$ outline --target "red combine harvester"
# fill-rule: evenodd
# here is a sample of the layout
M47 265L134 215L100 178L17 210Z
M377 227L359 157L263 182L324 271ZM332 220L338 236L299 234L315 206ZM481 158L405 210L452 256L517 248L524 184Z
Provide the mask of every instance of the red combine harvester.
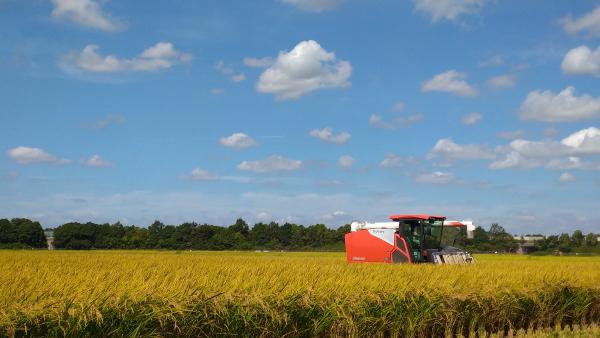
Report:
M393 222L370 223L364 222L351 222L351 232L345 235L345 242L347 261L352 262L412 263L421 263L428 262L438 264L466 264L474 261L472 256L467 252L449 245L453 244L460 231L460 227L465 227L465 223L458 221L445 221L446 217L418 214L412 215L393 215L389 217Z

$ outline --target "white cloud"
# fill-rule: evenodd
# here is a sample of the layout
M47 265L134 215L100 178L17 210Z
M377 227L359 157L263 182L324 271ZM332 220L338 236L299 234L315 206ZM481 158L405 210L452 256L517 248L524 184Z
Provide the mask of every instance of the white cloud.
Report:
M573 49L569 50L563 59L561 66L562 71L571 75L590 75L600 77L600 46L593 51L588 46L580 46Z
M247 57L243 59L244 64L249 67L258 68L265 68L271 66L274 62L273 58L269 57L257 58Z
M487 147L482 145L472 144L461 145L454 143L451 138L439 139L428 155L428 158L434 158L439 157L447 161L460 160L492 159L496 157L495 152Z
M523 168L545 167L549 169L557 169L561 170L570 169L588 170L596 167L593 163L582 160L580 156L600 155L600 129L594 127L590 127L573 133L563 139L559 142L551 140L533 141L518 139L514 140L506 147L499 151L506 153L504 158L490 164L490 169Z
M322 218L325 220L329 221L333 221L337 219L339 220L341 218L348 218L348 216L346 212L342 210L337 210L332 213L324 215Z
M559 182L562 183L569 183L575 181L575 176L567 172L563 172L559 177Z
M446 92L461 96L477 96L477 90L465 81L467 74L459 72L455 70L450 70L435 76L431 79L423 83L421 89L425 92L437 91L438 92Z
M228 147L240 149L245 149L257 145L257 142L251 137L244 133L234 133L231 135L220 139L220 143L225 146Z
M122 30L125 27L123 23L110 17L107 13L104 12L96 1L92 0L52 0L54 7L52 14L53 17L67 20L82 26L101 30L111 32Z
M452 21L456 22L461 16L478 12L483 6L486 0L413 0L416 10L430 14L432 22L437 22L444 20Z
M490 169L498 169L519 168L523 169L536 167L540 165L537 160L532 160L525 158L518 152L514 151L508 153L505 158L492 162L489 166Z
M487 85L493 88L501 89L504 88L510 88L515 86L516 80L516 76L512 74L503 74L505 75L501 75L489 78L486 82Z
M221 60L219 60L215 65L215 69L225 75L229 77L233 82L238 83L243 81L247 78L246 77L244 73L236 73L232 66L225 64L225 62Z
M348 155L341 155L338 160L338 164L341 168L345 170L351 170L356 161L352 156Z
M7 155L18 163L23 164L47 163L54 164L67 164L71 162L70 160L60 158L47 152L43 149L32 147L18 146L20 147L13 148L7 151Z
M444 185L458 183L457 178L451 173L437 171L429 173L421 173L414 178L417 183L422 183L438 185Z
M95 154L88 159L81 161L86 165L92 167L102 168L103 167L112 167L114 164L111 162L104 159L99 155Z
M237 166L239 170L250 171L261 173L283 171L295 171L301 169L302 165L302 161L298 160L291 159L285 158L279 155L272 155L264 159L255 161L243 161Z
M108 73L132 71L140 72L157 71L170 68L175 65L181 63L187 63L191 61L192 55L188 53L183 53L175 49L171 43L167 42L158 42L157 44L145 50L137 57L130 59L122 59L112 55L103 56L98 53L99 47L91 44L86 46L81 52L73 52L66 54L63 58L63 65L68 68L73 67L82 70L92 72Z
M379 163L379 167L384 168L396 168L401 167L404 165L405 161L400 157L392 153L388 154L387 154L385 158Z
M545 166L550 169L561 170L571 170L575 169L580 170L586 170L593 169L594 167L593 163L588 162L584 161L579 157L573 156L564 157L552 159L547 162Z
M202 169L198 168L194 168L190 174L188 175L183 177L183 178L191 180L204 181L212 181L217 180L220 178L219 176Z
M104 118L94 123L93 126L94 129L103 129L111 125L118 124L122 124L126 122L126 120L124 116L120 114L110 114Z
M600 36L600 4L592 11L574 20L570 14L560 20L565 31L571 34L576 34L582 32L586 32L590 36Z
M482 119L483 115L483 114L475 112L473 113L468 114L464 116L463 116L462 120L463 124L470 125L476 124L477 123Z
M213 95L220 95L224 93L224 89L220 88L214 88L210 90L210 93Z
M418 122L423 119L423 115L419 113L414 114L406 116L398 116L385 120L379 113L375 113L370 116L368 121L370 125L374 127L388 130L392 130L397 129L403 126L408 126Z
M393 105L391 110L394 112L398 113L404 110L405 106L406 105L402 102L398 102Z
M576 149L576 154L600 154L600 129L594 127L590 127L573 133L561 141L561 144Z
M520 107L519 113L521 118L527 120L534 120L548 122L567 122L600 117L600 98L595 98L589 95L575 96L575 87L568 87L556 95L550 91L541 91L537 90L529 93L527 97Z
M297 99L317 89L343 87L350 85L349 79L352 72L351 64L347 61L337 61L334 52L327 52L314 40L300 42L290 51L281 51L273 64L262 73L256 85L257 92L275 94L278 100Z
M497 67L505 63L503 56L496 55L484 60L479 63L479 67Z
M336 135L334 135L331 127L327 127L322 129L314 129L310 131L309 135L322 141L335 144L343 144L349 141L352 135L347 132L341 132Z
M334 9L343 1L341 0L279 0L283 3L294 6L300 9L307 11L320 13L321 12Z
M525 132L521 130L518 130L514 131L503 131L498 133L497 136L500 138L511 140L520 138L524 136Z
M246 78L245 74L241 73L239 74L233 75L231 78L233 82L238 83L244 81Z

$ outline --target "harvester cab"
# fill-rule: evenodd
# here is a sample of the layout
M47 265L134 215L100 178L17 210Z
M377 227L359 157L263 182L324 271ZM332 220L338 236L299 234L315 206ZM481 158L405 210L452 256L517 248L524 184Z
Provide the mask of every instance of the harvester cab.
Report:
M459 264L472 263L473 259L470 254L453 246L456 239L465 223L458 221L446 221L446 217L418 214L412 215L393 215L389 217L393 222L372 223L362 222L352 222L351 227L351 232L345 235L346 256L348 262L374 262L397 263L423 263L427 262L439 264Z

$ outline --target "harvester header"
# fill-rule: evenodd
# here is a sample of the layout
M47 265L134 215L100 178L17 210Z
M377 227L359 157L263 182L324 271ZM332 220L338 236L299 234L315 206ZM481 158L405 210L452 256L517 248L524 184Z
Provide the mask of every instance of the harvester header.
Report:
M393 222L368 223L356 221L351 223L351 232L345 235L346 256L348 262L373 262L396 263L420 263L429 262L439 264L456 264L473 262L473 257L468 253L447 244L450 239L452 245L463 227L472 222L464 221L446 221L446 217L423 214L397 214L389 217Z

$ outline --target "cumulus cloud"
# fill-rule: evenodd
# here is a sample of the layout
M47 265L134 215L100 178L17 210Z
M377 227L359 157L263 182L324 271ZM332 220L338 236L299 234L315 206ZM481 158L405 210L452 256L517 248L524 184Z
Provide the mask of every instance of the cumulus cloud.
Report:
M472 97L477 95L477 90L465 81L467 74L459 72L455 70L450 70L443 73L436 75L431 79L424 82L421 87L422 91L427 92L437 91L438 92L447 92L459 96L468 96Z
M562 71L567 74L574 75L590 75L600 77L600 46L594 50L592 50L586 45L580 46L573 49L569 50L563 59L561 66Z
M82 163L88 166L93 167L99 168L108 167L112 167L114 164L111 162L106 160L99 155L95 154L88 159L82 160Z
M396 102L392 107L391 111L398 113L404 110L405 106L404 102Z
M503 57L498 55L496 55L491 57L480 62L478 66L481 67L497 67L503 65L505 61Z
M7 155L18 163L23 164L49 163L52 164L67 164L71 162L70 160L66 159L62 159L45 151L45 150L39 148L22 146L18 146L18 147L7 150Z
M231 135L220 139L220 143L224 146L232 148L241 149L245 149L257 145L257 142L253 138L248 135L244 133L238 132L240 133L234 133Z
M319 13L325 11L331 10L337 7L343 0L280 0L282 3L294 6L302 10Z
M402 158L392 153L390 153L386 155L386 157L379 163L379 167L384 168L396 168L401 167L405 164Z
M429 153L427 158L441 158L446 161L463 160L468 160L491 159L495 158L496 156L495 152L487 147L482 145L472 144L461 145L456 143L450 138L445 138L437 141L437 142Z
M106 13L105 13L97 2L93 0L52 0L54 7L51 15L55 18L67 20L84 27L92 28L110 32L118 31L124 29L124 24L118 20L112 18Z
M439 185L443 185L454 184L459 182L457 178L451 173L436 171L435 172L418 174L415 178L416 183L421 183Z
M333 221L338 220L341 218L349 219L347 218L349 218L346 212L342 210L337 210L329 214L323 215L322 219L329 221Z
M370 116L368 121L371 126L382 129L390 130L394 130L404 126L409 126L422 120L424 114L418 113L406 116L396 116L388 119L384 119L379 113L375 113Z
M571 14L566 16L560 20L561 23L566 32L570 34L585 33L590 36L600 36L600 4L595 9L590 12L585 14L578 18L574 19Z
M516 82L516 76L512 74L505 74L503 75L496 76L489 78L486 82L486 84L490 87L498 89L514 87Z
M225 75L230 78L233 82L237 83L245 80L246 78L245 74L243 73L236 73L232 66L225 64L225 62L221 60L219 60L215 65L215 69L224 75Z
M126 120L124 116L120 114L111 114L96 122L91 126L95 129L103 129L111 125L113 125L122 124L126 122Z
M244 161L240 163L237 167L238 169L246 171L251 171L259 173L276 172L291 171L295 171L301 169L302 165L302 161L300 160L289 159L278 155L272 155L264 159L253 161Z
M600 129L594 127L590 127L576 132L563 139L560 143L571 148L575 150L576 154L600 154Z
M339 144L343 144L349 141L352 135L347 132L341 132L335 135L330 127L328 127L321 129L314 129L310 131L309 135L320 140L328 143Z
M408 165L413 165L413 166L418 164L418 160L413 157L404 157L404 158L392 153L388 153L386 156L378 165L381 168L389 169L398 168Z
M514 131L503 131L498 133L497 136L500 138L511 140L517 139L523 137L525 133L521 130L518 130Z
M562 183L569 183L575 181L575 176L567 172L563 172L559 177L559 182Z
M129 59L123 59L113 55L108 55L104 56L98 53L100 47L92 44L88 45L80 52L71 52L65 55L62 60L64 66L69 70L73 67L76 69L90 72L103 73L111 73L132 71L137 72L152 72L170 68L175 65L181 63L187 63L191 61L192 57L191 53L184 53L176 50L172 44L168 42L158 42L158 43L142 52L139 56Z
M573 133L559 141L550 140L534 141L519 139L513 140L508 146L499 150L505 153L505 157L490 164L490 169L525 168L545 167L551 169L580 169L582 170L594 168L594 164L581 159L582 156L600 155L600 129L594 127L590 127Z
M532 168L536 167L540 165L539 161L525 158L523 155L515 151L509 153L502 159L492 162L489 166L490 169L498 169L519 168L523 169Z
M476 13L482 8L485 3L485 0L413 0L416 10L430 15L433 23L444 20L457 22L461 16Z
M589 95L576 96L574 87L568 87L557 94L550 91L540 91L538 90L530 92L525 100L520 107L519 112L521 118L525 120L534 120L546 122L567 122L600 117L600 98L595 98Z
M219 176L209 172L200 168L194 168L189 175L183 176L184 180L185 179L200 181L211 181L218 180Z
M334 53L326 51L314 40L300 42L290 51L281 51L273 64L262 73L256 85L257 92L274 94L278 100L284 100L297 99L313 91L324 88L346 87L350 84L349 79L352 72L351 64L347 61L337 61Z
M463 116L462 120L463 124L470 125L476 124L477 123L482 119L483 115L483 114L475 112L473 113L468 114L464 116Z
M356 161L352 156L348 155L343 155L339 157L338 162L338 166L343 169L346 170L351 170Z
M244 64L249 67L258 68L265 68L271 66L274 62L273 58L269 57L257 58L247 57L243 59Z

